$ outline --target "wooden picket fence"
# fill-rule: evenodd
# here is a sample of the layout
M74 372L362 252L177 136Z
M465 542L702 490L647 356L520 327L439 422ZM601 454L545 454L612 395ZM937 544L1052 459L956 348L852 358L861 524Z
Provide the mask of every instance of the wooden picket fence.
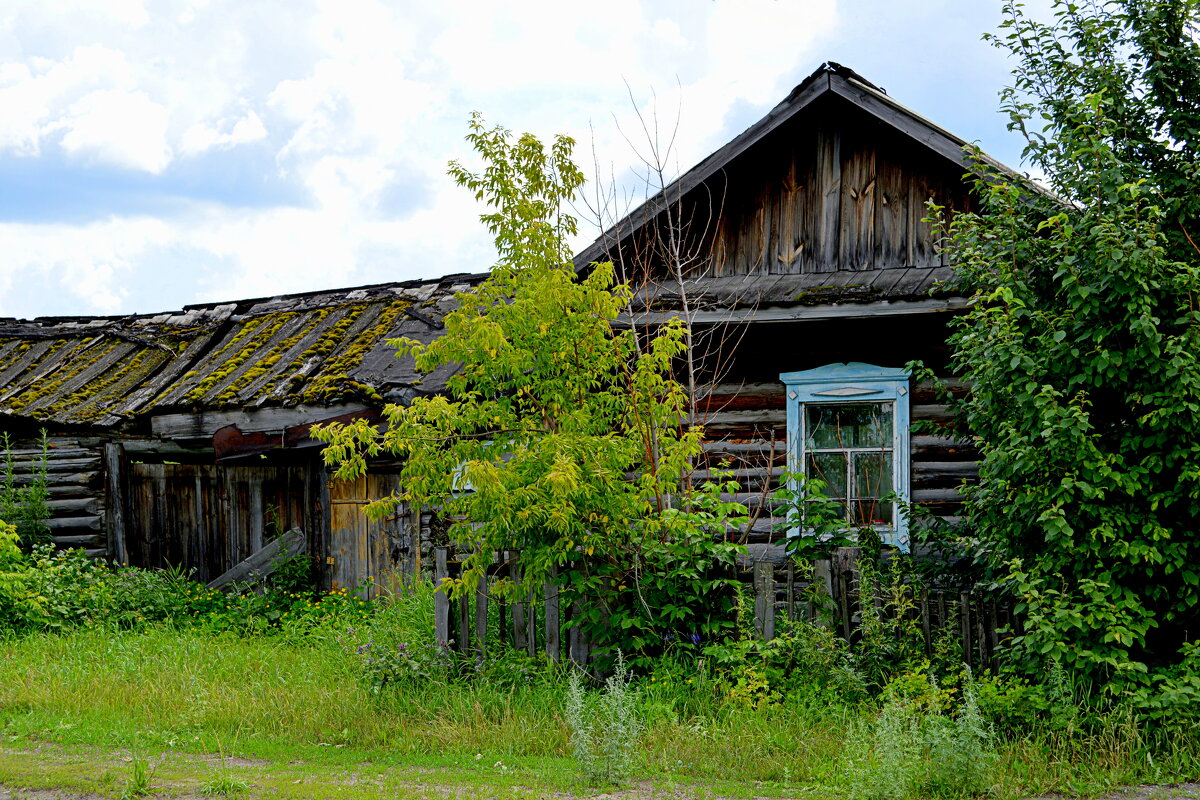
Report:
M843 639L855 643L859 638L863 614L894 615L887 596L887 587L876 585L874 595L863 597L861 575L858 566L859 548L847 547L836 550L832 558L815 561L811 576L799 574L793 562L754 561L749 565L755 601L754 614L755 631L764 639L775 638L778 618L809 620L818 624L832 625ZM926 653L932 656L937 636L951 634L958 640L964 662L975 671L996 670L1005 640L1021 632L1020 618L1014 614L1011 604L1001 602L973 587L935 587L914 590L911 597L911 622L919 622Z
M491 637L515 649L535 655L541 650L555 662L564 656L582 666L590 662L591 650L580 626L566 626L564 643L564 624L580 612L577 607L560 608L559 588L553 570L550 579L546 581L540 602L533 592L523 601L497 601L500 629ZM493 555L493 565L472 596L464 595L452 601L442 590L435 593L434 618L435 635L438 642L451 644L460 653L474 652L478 658L486 657L489 638L489 605L492 601L488 588L491 579L505 575L518 582L521 578L518 553L510 551ZM450 559L450 548L437 546L434 550L434 583L437 587L446 579L458 576L461 564Z
M581 666L591 662L591 648L581 628L568 623L581 612L578 607L561 607L559 587L553 573L542 589L516 601L500 601L489 596L489 583L502 575L520 581L519 552L494 553L493 564L473 594L452 599L442 591L435 593L434 624L437 641L451 645L459 652L485 659L490 641L534 655L541 652L556 661L564 657ZM882 591L874 597L862 597L857 548L839 548L830 559L816 561L811 575L800 575L792 562L755 561L744 564L740 577L753 588L755 632L764 639L774 638L780 618L809 620L817 624L832 625L846 641L857 642L863 613L892 614ZM1020 622L1010 607L971 589L922 589L912 599L914 621L918 617L927 654L932 655L936 637L949 628L960 642L964 660L973 670L996 669L1004 640L1018 631ZM434 547L434 585L459 574L461 564L451 558L451 548ZM489 617L499 621L499 630L489 631Z

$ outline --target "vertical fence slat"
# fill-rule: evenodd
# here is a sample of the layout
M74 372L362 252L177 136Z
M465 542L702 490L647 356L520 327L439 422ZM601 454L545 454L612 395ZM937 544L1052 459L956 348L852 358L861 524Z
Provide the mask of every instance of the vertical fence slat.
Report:
M488 571L485 566L483 574L480 578L475 594L474 611L474 627L476 656L481 660L486 657L486 649L488 610L488 591L489 587L488 576ZM494 559L486 559L486 563L491 563Z
M793 561L789 559L787 563L786 572L786 605L788 621L790 625L796 618L795 607L795 566Z
M471 623L471 604L466 593L459 597L458 608L458 623L459 635L456 648L460 653L467 653L469 648L470 631Z
M833 588L832 563L829 559L819 559L814 561L813 568L813 582L818 588L818 595L820 599L820 607L813 609L812 616L816 617L820 625L826 625L828 612L835 608Z
M577 602L570 606L571 625L568 635L568 657L574 663L582 667L587 666L589 659L589 647L586 635L582 625L582 608Z
M528 630L526 622L526 604L519 599L511 604L512 642L515 650L526 650L528 645ZM519 585L522 578L522 572L519 563L520 551L506 551L505 555L510 579L514 584ZM530 614L533 608L529 608Z
M435 547L434 552L435 561L434 578L435 587L438 587L434 595L434 616L435 638L439 645L445 645L450 639L450 600L445 591L441 588L444 580L449 577L448 564L448 547Z
M927 656L932 656L933 651L932 644L932 635L930 619L929 594L928 589L922 588L920 599L920 617L925 650Z
M964 661L968 666L974 668L972 661L972 649L970 619L970 602L969 593L960 591L959 604L959 619L962 650Z
M861 548L855 547L839 547L834 552L834 569L839 591L839 609L841 617L842 633L846 641L851 641L853 630L854 602L853 594L858 590L857 577L858 569L857 565L861 552ZM862 604L861 597L858 604Z
M989 642L990 656L988 667L994 672L998 672L999 668L999 651L1000 647L999 634L999 624L997 604L995 600L991 600L988 604L989 608Z
M551 660L558 661L560 657L559 595L557 567L552 566L550 570L550 576L545 585L545 621L546 653Z
M535 596L531 588L528 594L528 610L525 622L526 630L525 637L527 650L528 654L532 657L537 655L536 614Z
M755 594L755 629L758 636L766 641L774 637L774 608L775 596L774 565L769 562L760 561L754 563L753 570Z

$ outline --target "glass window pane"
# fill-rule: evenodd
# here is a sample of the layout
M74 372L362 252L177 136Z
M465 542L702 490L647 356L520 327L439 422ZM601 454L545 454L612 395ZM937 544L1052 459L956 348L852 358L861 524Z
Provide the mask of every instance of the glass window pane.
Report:
M871 447L891 447L893 434L892 419L892 403L850 403L830 404L805 404L806 449L819 449Z
M893 525L893 504L889 502L884 502L876 498L859 498L851 501L852 523L861 526L881 525L888 526Z
M854 497L880 497L892 491L894 487L893 475L892 452L862 452L853 454L854 462Z
M848 495L847 457L845 453L838 453L809 453L806 459L805 470L806 475L811 478L818 478L827 484L826 495L844 500Z
M891 452L867 452L853 454L853 473L854 499L851 504L853 522L863 525L890 525L893 521L893 504L889 502L881 502L880 498L893 491L893 457Z

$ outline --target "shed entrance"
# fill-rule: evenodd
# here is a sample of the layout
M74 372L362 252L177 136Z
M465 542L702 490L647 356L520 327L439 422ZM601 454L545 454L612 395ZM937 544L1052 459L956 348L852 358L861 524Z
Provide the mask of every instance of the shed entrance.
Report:
M330 529L326 570L332 586L357 590L362 597L372 597L397 578L404 580L419 569L418 539L410 515L404 505L382 519L371 519L364 511L369 502L393 495L399 488L399 475L385 473L371 473L352 480L334 480L329 483L330 515Z

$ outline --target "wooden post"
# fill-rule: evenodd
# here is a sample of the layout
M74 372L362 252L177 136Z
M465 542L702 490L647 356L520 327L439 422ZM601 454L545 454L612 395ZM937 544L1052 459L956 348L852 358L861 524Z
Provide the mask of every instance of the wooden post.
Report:
M511 606L512 635L513 647L517 650L526 650L528 646L528 629L526 621L526 604L518 599ZM520 551L506 551L505 556L511 581L515 584L520 584L522 573L519 563Z
M571 661L581 667L586 667L589 660L589 644L582 626L582 607L577 603L572 603L570 610L572 625L569 630L568 639L568 656Z
M469 645L471 622L471 604L466 593L459 597L458 608L458 623L459 635L456 644L456 649L461 653L468 653ZM461 579L461 561L458 565L459 571L459 576Z
M973 668L976 666L972 663L972 649L970 619L970 600L968 592L960 592L959 607L960 621L960 630L964 663Z
M818 594L820 598L821 607L815 611L820 623L823 627L827 622L827 617L835 608L833 591L832 570L832 562L828 559L817 559L813 565L813 582L818 588Z
M108 554L111 561L117 564L127 564L129 559L125 535L127 468L128 460L122 444L109 442L104 447L104 460L106 476L106 499L105 506Z
M929 594L927 589L923 587L920 597L920 608L921 622L926 655L932 656L932 635L930 619Z
M789 558L786 569L786 604L788 623L793 624L796 618L795 609L795 566L794 561Z
M990 626L989 637L989 647L990 653L988 666L993 672L997 672L999 668L999 659L998 657L1000 644L999 637L999 618L997 604L994 600L988 602L989 612L989 622Z
M408 587L413 587L421 573L422 540L421 527L421 512L420 507L415 507L411 504L406 504L409 517L409 528L411 540L411 551L408 563L409 574L407 575Z
M488 576L486 566L475 593L475 627L474 625L476 655L479 660L485 659L486 655L487 621L488 613ZM494 560L489 558L485 560L489 564Z
M449 577L448 564L448 547L437 547L434 551L435 562L434 577L435 588L434 601L434 616L435 638L439 645L444 645L448 643L450 638L450 599L442 587L444 580Z
M527 652L531 658L537 655L536 615L535 596L531 588L527 596L528 600L525 628L526 632L525 636Z
M855 547L838 547L834 553L834 571L838 579L840 610L842 622L843 637L849 642L852 636L852 623L854 611L854 603L852 595L856 592L859 584L858 573L858 563L861 553L861 548Z
M762 640L770 640L774 635L774 607L775 595L774 566L770 562L758 561L753 564L753 577L755 592L755 631Z
M552 566L550 570L550 576L545 585L545 640L547 656L554 661L558 661L560 657L559 596L559 589L557 581L557 566Z

